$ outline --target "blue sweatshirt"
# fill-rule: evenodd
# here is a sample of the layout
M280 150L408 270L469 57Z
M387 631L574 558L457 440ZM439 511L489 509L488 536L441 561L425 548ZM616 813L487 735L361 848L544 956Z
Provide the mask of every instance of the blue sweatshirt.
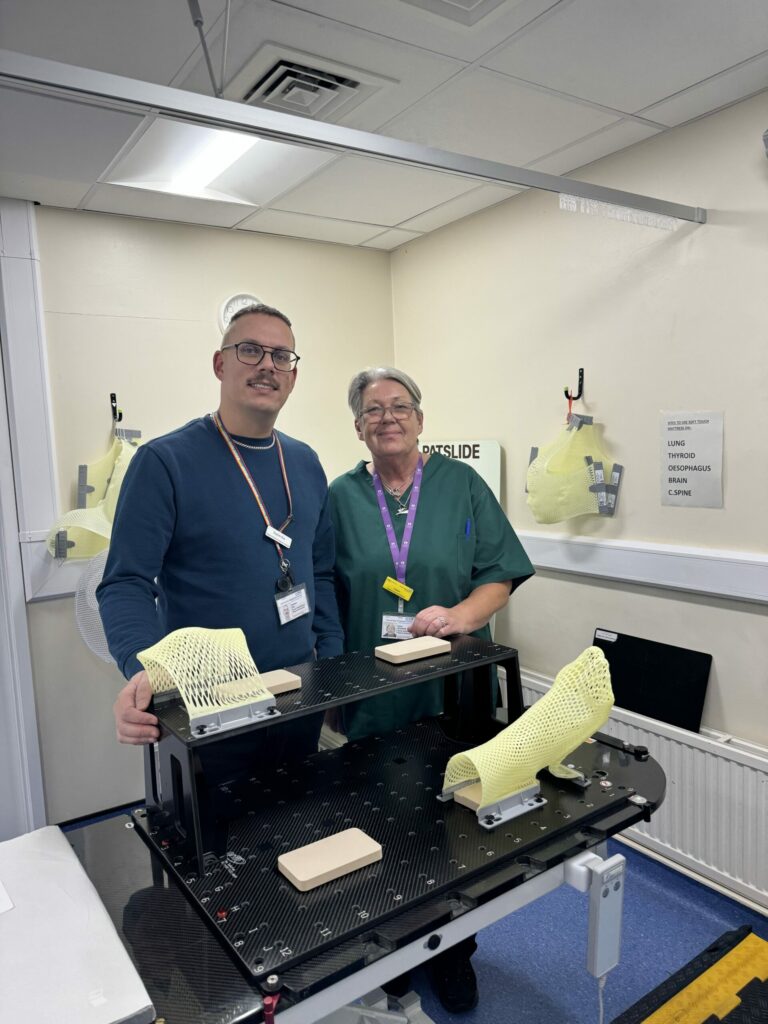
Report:
M307 661L342 653L343 643L333 585L334 541L327 505L327 482L316 453L305 444L280 433L293 503L293 522L284 530L294 541L286 553L294 582L306 584L311 612L281 627L275 601L280 562L274 542L264 536L265 523L245 479L210 417L203 417L140 447L130 464L119 495L105 573L96 595L111 653L127 679L142 668L135 655L175 629L190 626L242 629L257 667L261 672ZM283 524L288 507L276 445L259 451L239 449L275 526Z

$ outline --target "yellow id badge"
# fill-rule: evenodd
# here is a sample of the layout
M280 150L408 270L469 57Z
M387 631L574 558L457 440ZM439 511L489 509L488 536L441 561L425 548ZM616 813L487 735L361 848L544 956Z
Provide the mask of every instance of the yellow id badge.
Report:
M385 590L406 601L410 600L413 594L413 589L391 577L387 577L382 585Z

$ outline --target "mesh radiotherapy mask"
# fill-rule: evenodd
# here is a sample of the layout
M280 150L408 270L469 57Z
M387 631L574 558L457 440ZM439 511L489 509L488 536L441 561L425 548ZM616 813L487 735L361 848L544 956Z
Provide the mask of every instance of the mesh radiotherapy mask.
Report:
M89 508L96 507L105 496L112 477L116 464L124 446L123 441L115 437L109 451L99 459L86 465L85 472L88 487L85 496L85 507Z
M526 806L526 796L538 791L537 772L546 767L560 778L573 774L561 761L605 723L614 704L608 662L598 647L589 647L575 660L560 670L550 690L519 718L491 740L468 751L454 755L448 762L444 778L443 798L468 785L480 783L481 792L477 814L482 824L485 817L499 815L495 824L535 805ZM504 815L498 806L507 800L520 809ZM535 804L541 806L540 797Z
M73 509L59 518L49 532L46 545L52 557L91 558L108 547L119 490L131 459L137 449L131 444L116 438L108 454L88 467L89 479L96 479L96 484L85 498L89 507ZM57 537L65 534L66 552L57 548ZM93 504L95 497L99 492L101 497Z
M540 449L534 449L527 474L528 505L538 523L553 523L583 515L613 515L623 467L615 463L602 449L592 417L571 415L555 441Z
M278 714L274 697L264 686L248 649L243 631L237 628L212 630L189 626L170 633L153 646L139 653L137 657L147 673L154 694L177 689L188 711L192 730L198 734L244 725L251 721Z

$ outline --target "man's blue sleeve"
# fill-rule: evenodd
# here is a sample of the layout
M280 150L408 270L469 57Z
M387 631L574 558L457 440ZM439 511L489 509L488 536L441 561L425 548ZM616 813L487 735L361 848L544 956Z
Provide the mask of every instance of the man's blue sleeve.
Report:
M157 642L164 632L156 601L158 593L156 582L172 535L176 513L172 483L165 467L159 457L148 447L141 447L132 459L119 493L104 576L96 592L101 617L111 653L124 677L129 678L142 668L135 654Z
M343 654L344 636L340 622L336 598L334 579L335 545L327 494L326 493L313 544L313 560L315 591L315 607L313 623L313 629L316 639L316 651L318 658L328 657Z

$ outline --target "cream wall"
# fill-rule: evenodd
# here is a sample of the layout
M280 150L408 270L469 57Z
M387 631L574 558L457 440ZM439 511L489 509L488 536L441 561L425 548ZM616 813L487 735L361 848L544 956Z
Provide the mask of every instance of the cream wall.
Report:
M586 400L581 407L605 425L606 445L627 470L616 520L583 519L562 525L562 534L768 552L764 522L768 491L760 413L768 387L765 290L768 267L768 169L760 139L768 121L768 98L762 96L599 162L583 173L589 180L710 208L710 224L665 232L558 212L556 196L529 193L435 233L393 255L298 240L47 209L37 212L62 507L71 506L77 465L103 455L110 435L108 393L116 391L128 425L151 437L215 406L218 391L209 358L220 337L214 318L224 296L249 290L293 316L301 362L298 384L279 425L316 446L330 478L349 467L361 454L345 409L345 384L359 367L393 359L422 382L429 437L498 437L505 451L504 504L518 529L537 529L523 494L529 447L552 439L566 412L560 389L586 368ZM550 675L588 643L598 625L712 652L714 661L704 724L768 744L768 624L765 607L551 574L539 574L514 597L511 611L498 617L498 637L519 647L524 667ZM62 599L28 606L49 819L59 821L142 796L140 755L112 741L111 705L121 678L84 649L74 626L73 601ZM663 509L659 504L658 417L660 409L722 409L725 414L725 509Z
M249 292L286 311L293 321L301 363L296 387L278 422L281 429L309 442L318 451L329 478L347 469L360 455L346 404L346 383L362 365L392 361L391 293L388 254L284 238L41 208L37 216L49 365L62 508L73 507L78 464L99 458L108 448L111 425L109 394L116 391L126 427L137 427L149 439L216 407L219 387L211 368L211 357L221 338L216 319L221 301L237 292ZM75 628L73 599L59 599L27 606L49 821L62 821L143 796L142 760L137 750L121 747L114 740L111 707L122 680L116 669L103 664L84 647Z
M397 365L413 373L425 391L425 417L430 437L498 438L505 451L504 504L517 529L748 551L768 556L766 444L762 422L768 379L766 282L768 278L768 166L760 137L768 124L768 93L591 165L578 176L601 184L709 208L707 226L683 225L672 233L559 211L557 196L530 192L404 247L391 257ZM768 623L766 607L543 573L522 588L498 622L498 637L519 647L523 666L551 676L589 642L597 625L711 652L715 658L703 723L760 743L768 743ZM576 386L578 367L585 368L585 401L576 407L601 422L608 451L627 468L616 519L582 518L552 527L538 527L526 506L524 488L529 449L553 439L565 416L562 385ZM725 413L724 509L715 510L660 506L659 411L709 409Z

